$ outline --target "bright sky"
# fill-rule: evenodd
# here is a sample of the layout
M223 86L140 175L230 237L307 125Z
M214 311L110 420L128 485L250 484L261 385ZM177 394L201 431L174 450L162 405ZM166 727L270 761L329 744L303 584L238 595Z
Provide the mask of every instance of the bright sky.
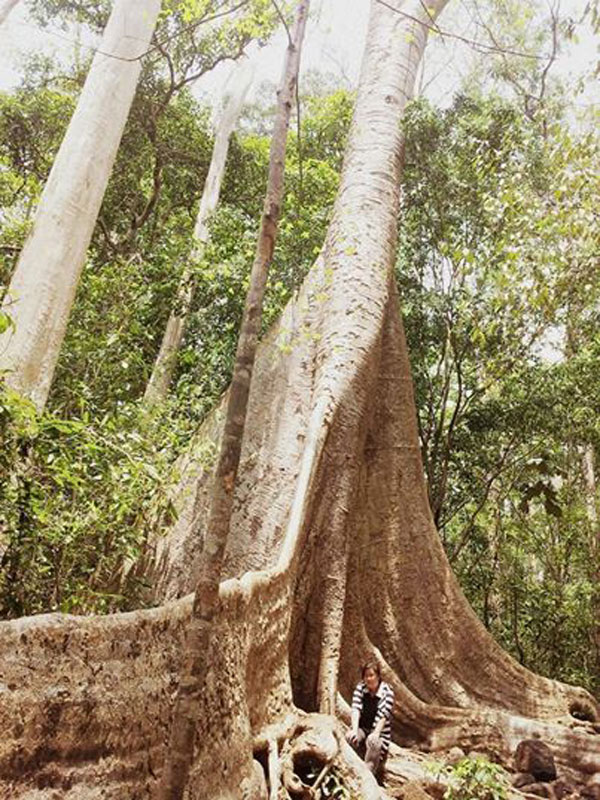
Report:
M335 76L341 85L352 86L357 81L371 0L313 0L311 18L307 32L302 60L303 71L317 69ZM24 55L34 53L52 54L64 59L72 52L75 36L73 32L67 33L54 26L43 29L27 18L24 0L0 30L0 89L9 89L19 82L19 63ZM479 57L467 44L437 36L430 42L425 59L424 93L433 101L443 105L449 102L465 76ZM580 30L580 41L561 56L553 69L557 76L575 78L591 71L600 57L597 44L589 30ZM259 81L278 82L286 40L282 31L256 56ZM441 29L472 38L481 38L481 33L476 31L468 10L468 0L452 0L441 18ZM204 78L194 88L198 94L207 98L219 97L221 88L231 68L228 63ZM575 101L580 108L600 103L598 81L592 81ZM585 5L585 0L562 0L561 11L577 19Z

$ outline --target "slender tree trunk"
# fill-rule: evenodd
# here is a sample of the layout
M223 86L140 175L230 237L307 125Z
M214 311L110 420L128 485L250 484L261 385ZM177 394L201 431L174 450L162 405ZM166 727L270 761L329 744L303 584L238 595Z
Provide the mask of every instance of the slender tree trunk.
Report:
M25 244L8 289L3 308L13 320L14 328L0 337L0 371L7 371L6 381L15 389L31 397L38 409L42 409L46 402L86 254L136 89L141 67L141 60L150 43L161 4L160 0L145 0L133 3L129 0L116 0L99 49L93 61L80 98L54 163L39 204L32 231Z
M589 544L592 567L591 577L593 582L591 602L592 607L593 625L591 632L591 643L597 668L597 673L600 677L600 524L594 452L593 444L588 443L581 446L569 441L568 446L579 460L584 487L584 499L590 534ZM580 345L579 323L581 310L578 306L569 303L566 321L564 349L564 353L567 360L572 359L576 354Z
M226 96L220 119L217 126L211 161L201 200L194 233L194 248L191 261L201 258L209 238L208 221L218 204L221 186L224 174L231 135L236 125L251 83L253 72L246 63L235 70L233 76L233 89ZM177 291L174 306L171 312L156 361L144 395L144 401L150 407L165 400L169 389L192 303L194 288L193 276L190 267L186 264Z
M591 531L590 549L594 568L592 574L592 578L594 582L592 601L594 624L592 632L592 644L594 648L597 672L600 676L600 528L598 510L597 484L595 474L594 451L592 445L588 444L583 447L581 454L582 471L584 480L586 509Z
M277 114L271 144L268 182L255 259L253 264L240 333L216 470L198 580L187 638L182 673L174 709L168 760L163 775L162 800L180 800L183 796L193 756L194 737L199 706L198 699L205 687L209 663L210 642L214 634L214 619L218 609L219 591L223 560L230 524L234 488L238 469L245 424L249 392L261 323L263 300L269 266L272 261L282 201L287 135L297 87L301 50L308 14L309 0L300 0L297 7L295 25L288 44L281 85L278 94Z
M0 26L3 24L11 12L21 0L4 0L4 2L0 2Z

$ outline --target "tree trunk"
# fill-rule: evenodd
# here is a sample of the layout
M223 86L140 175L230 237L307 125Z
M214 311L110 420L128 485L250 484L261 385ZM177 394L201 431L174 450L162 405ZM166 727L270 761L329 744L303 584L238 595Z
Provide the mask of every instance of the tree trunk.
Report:
M584 480L586 509L591 533L590 551L592 558L592 562L595 566L591 576L594 582L592 600L592 611L595 622L592 632L592 643L594 650L597 673L600 677L600 527L598 515L598 500L595 474L594 453L593 446L588 444L583 447L581 455L582 461L582 471Z
M211 161L202 196L195 226L192 260L200 259L209 238L208 221L218 204L231 135L236 125L252 80L253 71L245 64L233 71L233 89L226 96L221 115L217 126ZM150 407L165 400L167 396L190 310L194 291L192 271L186 264L178 287L174 306L169 318L156 361L144 395L144 402Z
M600 738L592 723L573 719L574 712L599 722L600 708L588 692L531 674L501 650L469 608L455 580L433 524L423 474L410 369L393 276L402 112L411 91L431 15L437 16L444 4L411 0L401 6L411 19L374 0L360 85L338 201L324 249L293 304L260 347L253 376L230 534L214 621L220 635L210 640L206 686L195 714L196 753L187 790L187 798L260 798L253 753L266 765L277 741L282 775L288 775L288 744L328 725L339 735L332 717L313 712L332 707L344 718L361 661L375 656L396 693L393 730L396 742L438 752L455 745L488 752L507 765L519 740L539 735L552 747L559 766L575 768L581 776L600 771ZM107 800L138 795L156 797L165 756L173 694L179 680L184 634L192 612L189 597L153 609L105 618L41 617L0 624L0 724L6 733L0 746L0 786L23 800L35 780L40 800L50 800L57 786L68 800L91 800L100 785ZM168 558L171 594L185 591L191 552L200 548L207 503L202 495L188 498L197 519L187 552L178 533ZM343 743L329 751L357 797L386 797ZM400 775L403 762L393 748L389 771Z
M165 800L179 800L183 797L193 756L194 738L200 698L208 693L206 681L210 665L210 645L215 636L223 556L230 526L234 490L238 469L246 418L251 379L261 325L263 301L269 267L273 257L284 187L285 156L290 117L297 89L301 50L308 14L309 0L299 0L294 29L288 44L271 144L268 182L255 259L252 268L238 343L212 491L206 533L201 555L200 569L184 656L184 667L175 703L168 759L163 778L162 795Z
M0 371L7 370L6 382L15 389L31 397L39 410L45 405L89 243L135 92L141 68L141 60L150 43L160 8L160 0L144 0L141 4L123 0L116 0L99 49L93 61L76 109L55 160L39 204L32 231L25 244L5 298L3 310L11 316L16 327L0 336Z
M11 12L21 0L4 0L4 2L0 2L0 27L3 24Z

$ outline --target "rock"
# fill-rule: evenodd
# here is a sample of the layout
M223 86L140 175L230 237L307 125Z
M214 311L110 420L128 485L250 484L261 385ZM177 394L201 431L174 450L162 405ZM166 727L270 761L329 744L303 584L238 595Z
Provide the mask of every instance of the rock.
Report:
M575 784L565 778L560 778L551 784L553 796L556 800L560 800L573 794L577 791Z
M421 785L430 797L436 800L444 800L444 796L448 788L446 784L440 782L434 781L423 781Z
M543 742L537 739L522 740L517 747L514 760L516 772L525 773L530 773L538 781L549 782L555 780L557 776L553 754L549 747Z
M515 788L519 788L536 782L536 778L530 773L519 772L511 776L511 783Z
M534 795L545 798L550 798L552 793L551 788L548 783L537 782L526 786L526 793L529 794Z
M398 797L404 800L430 800L430 796L418 781L409 781L402 787Z
M600 784L600 772L599 772L592 775L587 782L587 785Z
M600 800L600 783L589 783L580 790L581 797L587 800Z
M460 761L465 758L465 753L460 747L456 746L450 749L447 754L445 759L447 764L454 765Z

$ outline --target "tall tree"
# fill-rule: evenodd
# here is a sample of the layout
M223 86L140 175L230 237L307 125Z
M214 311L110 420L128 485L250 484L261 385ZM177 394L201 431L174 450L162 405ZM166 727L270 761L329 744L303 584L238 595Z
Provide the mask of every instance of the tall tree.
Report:
M200 260L209 237L208 221L218 204L231 136L240 114L252 80L252 70L243 61L231 77L232 88L226 94L216 130L210 166L203 190L194 231L194 243L191 258L192 262ZM193 297L193 274L191 266L188 262L183 271L172 311L170 315L157 358L144 395L145 402L150 406L165 399L167 395L175 366L177 356L182 340Z
M223 558L230 528L233 498L246 420L249 393L261 324L263 301L269 267L272 260L283 197L286 143L290 119L297 91L301 52L310 0L299 0L293 32L289 36L282 78L277 98L277 110L271 143L268 180L255 257L240 331L232 381L227 402L223 431L216 469L199 576L194 599L193 612L187 635L184 664L174 709L170 745L170 754L163 777L162 794L164 800L179 800L183 797L193 756L196 719L201 695L207 691L206 676L209 666L210 645L215 636Z
M253 797L254 754L292 784L295 757L319 752L320 762L345 769L351 790L366 798L381 798L382 792L333 736L335 721L309 712L330 708L343 717L359 663L367 656L376 658L396 693L395 726L397 738L436 751L457 744L469 749L483 746L507 763L518 739L536 734L551 738L558 761L588 775L600 768L600 743L591 724L600 720L600 705L585 691L536 676L504 654L471 612L450 569L433 524L424 483L409 362L393 279L402 143L400 124L430 27L445 3L374 1L359 91L338 200L322 255L258 355L254 373L234 515L212 624L219 627L205 654L202 698L186 725L200 743L188 786L189 797ZM188 598L155 609L98 621L55 617L6 624L0 631L4 683L13 689L0 695L0 713L7 732L1 772L22 797L29 790L23 773L43 757L54 760L37 779L58 781L57 770L69 764L69 779L88 786L107 785L113 798L137 790L151 794L163 759L173 685L181 671L184 634L192 612ZM59 725L50 724L63 709L49 706L49 682L70 699ZM95 766L70 767L81 753L81 730L86 732L86 753L102 753ZM203 550L219 564L221 543L207 538ZM278 771L276 755L281 743L291 758ZM307 741L314 727L322 734L323 748ZM23 725L9 724L18 712L23 714ZM45 669L30 669L34 657ZM181 690L194 687L184 676Z
M0 26L4 23L8 16L20 1L21 0L3 0L5 1L0 3Z
M0 370L6 373L7 383L33 400L38 409L43 409L47 398L87 250L136 89L143 58L149 47L161 4L159 0L144 0L143 6L133 5L127 0L116 0L99 48L95 56L74 114L60 148L41 198L32 230L25 244L5 297L3 309L12 319L12 326L0 338Z
M595 621L592 633L592 645L594 649L597 668L600 672L600 522L598 512L598 491L596 477L594 450L592 445L587 444L582 448L581 457L584 482L586 508L591 538L591 544L590 548L595 566L594 572L595 584L593 588L592 605L594 610L593 617Z

